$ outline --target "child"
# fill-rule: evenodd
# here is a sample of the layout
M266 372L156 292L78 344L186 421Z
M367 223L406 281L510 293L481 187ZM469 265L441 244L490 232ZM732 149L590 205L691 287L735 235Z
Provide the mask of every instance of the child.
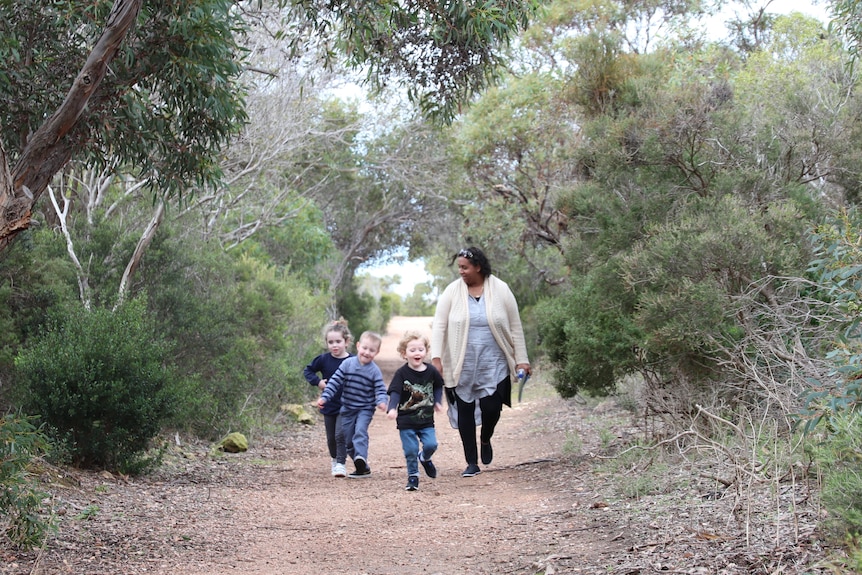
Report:
M408 480L406 490L411 491L418 490L419 480L418 466L420 462L429 478L437 477L437 470L431 459L438 446L435 432L433 415L435 410L439 412L444 411L442 400L444 381L438 370L425 361L429 347L428 337L414 331L407 331L398 344L398 352L407 363L396 371L388 390L390 397L389 402L388 419L396 419L407 465Z
M322 408L341 392L341 404L340 415L347 452L353 460L356 469L347 477L354 478L366 477L372 474L367 462L368 452L368 429L374 414L375 405L380 411L385 411L387 406L386 397L387 392L380 369L372 360L378 354L382 340L381 336L373 332L366 331L361 335L357 344L357 355L346 359L328 381L318 401L318 406Z
M317 356L305 368L303 373L309 384L323 390L327 382L340 366L345 359L352 356L347 350L351 338L351 334L343 318L325 325L323 332L324 340L329 351ZM341 420L339 413L341 406L341 394L338 393L320 410L324 417L328 449L331 457L331 472L334 477L346 478L346 444L341 427Z

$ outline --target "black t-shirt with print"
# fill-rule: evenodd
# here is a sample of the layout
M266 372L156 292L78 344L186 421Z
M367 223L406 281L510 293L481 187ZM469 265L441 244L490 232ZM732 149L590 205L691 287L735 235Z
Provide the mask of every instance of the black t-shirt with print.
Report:
M417 429L434 426L434 409L435 397L442 397L443 379L439 372L431 365L426 362L424 371L415 371L406 364L399 368L395 373L388 390L391 395L394 391L400 395L396 422L398 429Z

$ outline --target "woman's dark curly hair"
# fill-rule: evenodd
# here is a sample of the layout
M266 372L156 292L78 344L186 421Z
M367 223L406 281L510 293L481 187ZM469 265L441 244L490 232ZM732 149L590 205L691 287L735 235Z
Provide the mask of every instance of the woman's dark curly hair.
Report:
M493 273L490 262L482 250L474 246L472 246L461 250L453 256L450 265L454 263L459 257L463 257L467 259L475 266L480 267L480 273L485 279Z

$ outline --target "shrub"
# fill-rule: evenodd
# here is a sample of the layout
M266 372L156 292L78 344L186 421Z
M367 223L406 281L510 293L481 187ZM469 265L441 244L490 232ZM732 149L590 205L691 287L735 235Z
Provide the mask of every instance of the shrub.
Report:
M823 473L822 503L829 513L828 525L834 533L842 537L862 535L862 454L862 414L847 411L837 415L830 420L832 432L814 448L814 457Z
M37 484L29 477L28 468L36 457L45 452L46 440L33 424L30 418L8 415L0 418L0 518L5 536L15 545L27 548L39 545L53 524L41 513L46 494L37 489Z
M167 349L146 319L144 302L134 300L115 311L103 309L87 310L80 306L68 308L16 358L16 369L27 388L26 409L41 416L49 432L68 453L73 463L78 466L115 469L128 473L139 472L148 463L144 454L169 413L170 399L169 370L161 363Z
M576 286L567 294L554 298L544 300L535 307L534 314L542 349L555 367L554 386L562 397L573 397L582 391L596 395L605 395L613 391L619 378L633 371L635 357L631 350L638 338L636 331L631 322L621 310L621 305L608 303L608 297L612 297L610 288L603 287L593 275ZM617 302L625 301L621 295Z
M859 263L862 256L862 212L854 210L849 212L841 212L832 221L820 225L813 234L816 258L812 262L809 270L814 276L820 289L819 295L827 302L836 322L841 325L841 332L836 335L836 342L826 356L834 368L828 377L810 380L811 388L806 398L806 407L800 415L808 431L815 429L824 419L828 421L832 414L861 409L862 400L862 320L859 313L862 308L862 267Z

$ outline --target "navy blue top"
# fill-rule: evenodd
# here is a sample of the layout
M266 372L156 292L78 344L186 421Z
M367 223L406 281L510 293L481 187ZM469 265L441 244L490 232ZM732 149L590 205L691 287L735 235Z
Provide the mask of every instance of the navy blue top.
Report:
M304 369L303 374L309 384L317 388L322 379L329 380L335 373L341 365L344 360L353 355L351 354L343 358L336 358L330 352L326 352L315 357ZM324 407L320 411L325 415L337 415L341 407L341 389L340 391L325 403Z

